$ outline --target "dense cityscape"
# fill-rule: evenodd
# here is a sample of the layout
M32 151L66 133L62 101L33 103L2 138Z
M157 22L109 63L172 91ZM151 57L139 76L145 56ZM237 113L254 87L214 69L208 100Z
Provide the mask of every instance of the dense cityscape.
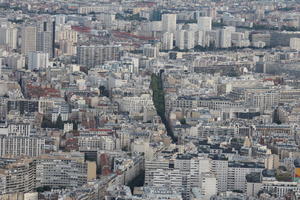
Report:
M0 0L0 200L300 200L300 0L70 0Z

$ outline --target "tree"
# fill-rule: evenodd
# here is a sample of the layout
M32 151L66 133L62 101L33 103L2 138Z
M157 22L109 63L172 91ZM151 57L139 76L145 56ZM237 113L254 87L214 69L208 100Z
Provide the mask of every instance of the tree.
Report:
M276 108L273 113L273 123L279 124L283 123L280 121L279 114L279 110L280 109Z
M161 120L165 127L168 135L169 136L172 138L173 142L177 142L177 138L175 137L171 127L170 126L169 122L166 117L165 112L165 96L163 86L163 82L161 77L161 73L159 76L153 73L151 76L151 81L150 86L153 92L153 97L152 95L154 106L156 109L158 116L160 116Z
M63 129L64 127L64 123L63 123L61 115L59 113L59 115L56 121L55 126L55 127L59 129Z
M230 77L238 77L239 75L239 71L238 73L237 69L231 68L228 73L227 75Z
M78 130L78 123L76 121L72 121L73 125L73 130L76 131Z
M183 125L187 124L186 123L186 119L185 118L181 118L183 119L180 119L180 123Z
M44 187L40 187L36 188L36 191L39 192L51 191L51 187L49 186L42 186Z
M53 128L54 126L51 120L50 120L46 117L44 115L42 120L41 127L44 128Z
M100 96L103 97L104 96L109 97L109 91L105 88L106 87L101 85L99 88L100 92Z

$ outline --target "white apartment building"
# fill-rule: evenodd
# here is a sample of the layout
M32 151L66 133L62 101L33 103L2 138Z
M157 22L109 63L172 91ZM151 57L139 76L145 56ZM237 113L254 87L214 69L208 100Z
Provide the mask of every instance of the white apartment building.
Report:
M57 41L65 40L66 41L70 42L74 44L75 43L77 43L78 39L78 33L76 31L72 30L70 26L63 26L61 30L59 31L58 32L58 36Z
M228 48L232 46L231 40L231 36L232 32L234 32L231 28L227 27L225 28L224 28L220 30L219 31L219 46L217 47L224 48Z
M300 50L300 38L290 38L290 48L296 50Z
M30 136L31 129L31 125L30 123L22 122L17 122L13 123L9 123L8 128L8 134L11 136Z
M46 155L41 157L36 160L36 183L37 187L49 186L53 188L61 188L59 187L70 188L77 187L81 186L87 182L88 167L86 162L82 159L76 158L67 158L64 156L50 156Z
M272 180L262 180L264 181L254 182L247 182L247 196L251 196L253 197L257 196L258 192L262 190L266 191L275 196L278 198L281 198L285 196L288 192L293 191L297 193L299 193L300 191L300 187L299 183L295 182L287 182Z
M13 27L1 27L0 30L0 45L5 45L10 49L16 49L17 47L17 35L18 31L17 28Z
M44 69L48 67L49 65L49 57L48 53L40 52L29 52L28 55L28 68L29 70L40 69Z
M270 109L274 106L277 106L280 100L280 95L278 91L274 91L268 90L269 91L264 90L260 91L261 90L247 90L249 91L245 92L245 102L246 106L250 106L258 108L262 111L269 109Z
M177 15L175 14L163 14L162 17L162 31L165 32L175 33L176 29L176 25Z
M181 192L184 199L189 199L191 195L192 189L193 187L200 188L207 180L205 174L202 178L202 174L209 173L211 169L210 163L210 159L203 157L199 157L187 154L188 155L177 155L177 158L173 160L163 159L156 160L150 161L146 161L145 166L145 185L152 186L159 186L170 185ZM213 184L213 181L211 181L207 188L202 189L209 193L212 191L211 184ZM216 189L216 183L215 186Z
M247 186L246 175L251 173L252 172L262 172L264 168L264 164L260 165L257 163L235 163L231 162L229 163L228 172L228 177L227 182L228 186L227 190L237 190L241 191L246 192L247 188Z
M209 41L207 40L206 39L206 32L202 30L199 30L194 32L195 46L199 45L200 46L204 47L209 45Z
M228 190L227 186L228 182L228 160L224 159L212 159L211 161L212 173L214 173L216 177L217 181L217 192L224 192Z
M80 150L111 150L109 151L115 150L116 146L114 139L110 136L93 136L87 137L89 136L78 137L78 145Z
M203 199L208 200L210 199L210 197L216 194L217 194L217 180L214 174L213 174L209 172L205 172L207 173L202 173L200 182L201 184L201 189L200 189L202 196L203 194Z
M197 22L199 30L208 31L210 31L212 28L212 19L211 17L201 16L202 17L198 17Z
M44 153L45 140L44 138L34 137L11 136L8 137L2 136L0 138L0 156L10 155L17 156L26 156L35 157L40 155Z
M149 58L156 58L159 54L159 49L155 46L150 45L152 44L145 44L143 47L143 55Z
M194 48L195 44L195 33L194 31L184 30L178 30L176 33L176 38L175 42L176 46L177 47L182 50L185 49L190 49Z
M265 181L267 182L263 182L263 184L262 188L268 191L269 191L274 194L278 197L282 197L287 193L290 191L299 192L300 192L300 187L299 183L295 182L291 182L273 181L269 181L271 182Z
M165 50L170 50L174 48L173 46L173 42L174 34L169 32L165 32L162 37L162 49Z
M125 112L134 113L139 113L143 111L145 109L149 109L147 110L154 108L154 106L152 98L150 94L143 94L140 96L128 97L124 97L120 100L119 104L120 106L120 110Z
M120 46L116 45L105 45L107 46L99 45L91 45L89 46L78 46L77 48L77 52L78 64L86 66L90 68L95 67L95 66L104 64L105 61L118 60L119 60L120 56Z
M143 199L148 200L159 199L182 200L181 193L180 191L177 191L173 188L169 186L164 186L166 187L143 187L143 191L144 193L142 197Z
M148 161L150 160L146 160L145 163L145 185L149 185L153 184L151 182L153 178L154 174L154 171L157 169L169 169L169 161L168 159L160 158L159 159Z
M201 187L201 184L203 180L202 177L202 173L205 173L210 172L210 167L211 169L210 163L210 159L206 158L198 157L193 157L189 155L178 155L175 161L174 162L174 168L180 170L182 177L183 197L188 198L190 197L191 191L193 187Z
M182 191L184 182L183 184L183 179L180 170L174 169L157 169L153 171L153 177L149 185L150 186L158 187L162 187L169 186L175 189L175 190Z

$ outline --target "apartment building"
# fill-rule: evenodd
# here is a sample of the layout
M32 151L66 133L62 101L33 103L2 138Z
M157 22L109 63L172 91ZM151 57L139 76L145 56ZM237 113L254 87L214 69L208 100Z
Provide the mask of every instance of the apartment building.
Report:
M40 155L44 153L45 142L45 138L35 137L14 136L0 136L0 156L10 155L15 156L26 156L35 157Z

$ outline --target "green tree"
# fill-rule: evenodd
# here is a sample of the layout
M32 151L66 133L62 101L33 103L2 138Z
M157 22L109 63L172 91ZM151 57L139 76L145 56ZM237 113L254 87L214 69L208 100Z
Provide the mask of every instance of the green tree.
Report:
M61 115L59 114L58 118L57 119L55 124L55 128L62 129L64 128L64 123L63 123Z
M183 125L187 124L186 123L186 119L185 118L181 118L183 119L180 119L180 123Z
M48 117L43 116L42 122L41 125L42 128L53 128L54 127L52 121L47 118Z
M172 128L170 126L169 122L166 117L165 112L165 96L163 86L163 82L160 74L159 76L153 73L151 76L151 81L150 86L153 92L153 102L156 109L157 113L160 117L166 129L168 136L170 136L172 139L174 143L175 141L176 143L177 139L174 135Z
M103 96L109 97L109 91L105 88L106 87L101 85L99 88L100 92L100 96L104 97Z
M73 130L76 131L78 130L78 123L76 121L72 121L73 125Z

